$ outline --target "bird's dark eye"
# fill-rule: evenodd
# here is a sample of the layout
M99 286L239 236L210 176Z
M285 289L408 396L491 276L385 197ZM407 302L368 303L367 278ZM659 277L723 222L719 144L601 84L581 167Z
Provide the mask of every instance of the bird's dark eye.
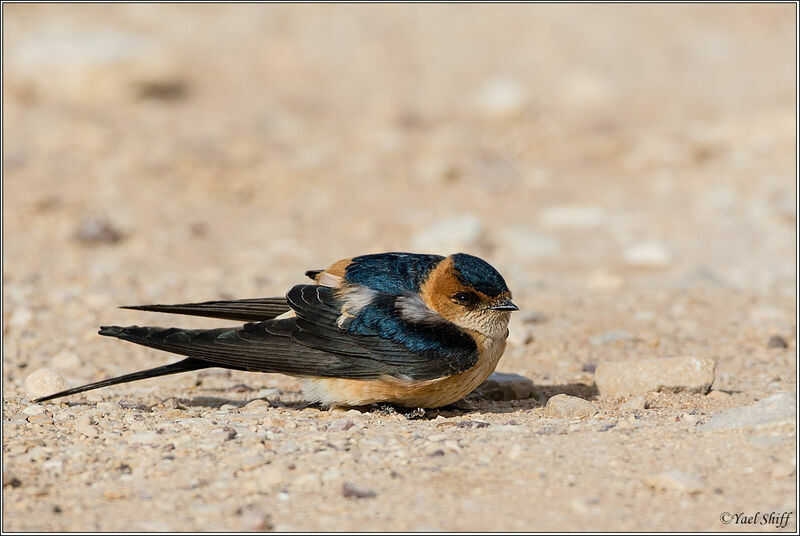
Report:
M477 297L474 293L468 292L458 292L452 296L453 301L461 305L471 305L477 302Z

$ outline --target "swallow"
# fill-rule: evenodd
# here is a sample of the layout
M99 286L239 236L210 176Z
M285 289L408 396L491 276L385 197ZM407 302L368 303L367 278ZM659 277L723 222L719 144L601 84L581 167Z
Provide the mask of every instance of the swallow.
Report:
M182 361L92 383L39 398L39 402L122 383L212 367L290 375L300 380L306 400L323 406L359 406L380 403L415 408L433 408L448 405L466 396L492 374L505 348L511 311L518 311L503 277L488 262L464 252L447 256L391 252L339 260L326 269L305 272L315 283L295 285L283 298L264 298L167 305L124 306L125 309L200 316L248 322L241 326L210 329L102 326L98 334L185 356Z

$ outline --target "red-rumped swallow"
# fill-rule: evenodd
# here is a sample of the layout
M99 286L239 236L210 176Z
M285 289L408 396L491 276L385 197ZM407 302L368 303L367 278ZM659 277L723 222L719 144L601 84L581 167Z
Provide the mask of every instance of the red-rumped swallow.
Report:
M381 402L414 408L435 408L460 400L484 381L494 370L505 348L510 312L518 310L502 276L484 260L464 253L447 256L393 252L360 256L336 262L327 269L305 272L316 284L296 285L284 297L171 305L128 306L122 308L249 321L241 327L198 330L174 328L101 326L99 334L190 357L172 364L100 381L40 398L39 402L115 384L211 367L284 374L299 378L307 400L326 406L358 406Z

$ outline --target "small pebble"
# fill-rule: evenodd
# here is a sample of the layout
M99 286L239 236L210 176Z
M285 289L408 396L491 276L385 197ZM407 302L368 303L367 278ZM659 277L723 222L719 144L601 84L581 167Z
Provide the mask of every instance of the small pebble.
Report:
M328 429L332 431L345 431L349 429L354 426L354 422L349 419L338 419L329 425Z
M624 280L618 275L602 270L596 270L586 279L586 285L590 290L605 291L612 291L617 290L624 285Z
M596 346L612 342L627 340L636 340L635 335L625 330L613 330L597 336L591 337L589 341L591 345Z
M521 114L528 100L526 88L514 79L501 77L488 80L481 88L476 99L477 108L486 117L499 120L512 118Z
M263 412L272 405L268 401L261 399L255 399L250 402L243 407L241 411L243 413L249 414L250 413L259 413Z
M75 430L80 433L86 436L91 438L99 436L98 428L92 424L91 416L88 414L83 414L78 418L75 426Z
M597 410L592 403L580 398L567 395L562 393L554 396L548 400L544 409L544 414L551 417L562 418L579 418L588 417L596 414Z
M28 309L24 308L17 308L11 313L9 321L9 325L16 328L22 328L26 326L34 319L34 315L32 311Z
M626 263L632 267L645 268L661 268L671 264L672 256L665 246L656 242L647 242L634 245L625 250L623 256Z
M95 407L101 414L105 415L110 413L115 410L119 409L119 404L114 402L98 402Z
M774 335L769 338L767 345L770 348L778 348L783 349L788 348L787 342L780 335Z
M342 494L345 498L356 499L371 498L376 496L375 492L371 490L360 488L349 482L344 482L342 489Z
M39 405L31 405L22 410L22 413L29 416L39 415L45 412L44 406Z
M113 225L108 220L101 218L86 218L80 222L73 235L74 240L88 244L112 244L120 241L126 236Z
M790 477L796 473L796 465L791 463L779 463L772 468L771 474L772 478L778 479Z
M21 480L13 473L9 471L4 468L3 471L3 487L10 486L14 488L20 487L22 484Z
M639 395L641 396L635 396L630 398L622 404L620 405L620 409L630 411L642 410L646 408L646 397Z
M33 399L42 397L66 389L67 387L66 381L60 376L48 368L40 368L35 371L26 377L24 385L26 394Z
M41 424L45 423L52 422L52 418L49 414L45 413L34 415L27 418L27 422L34 424Z

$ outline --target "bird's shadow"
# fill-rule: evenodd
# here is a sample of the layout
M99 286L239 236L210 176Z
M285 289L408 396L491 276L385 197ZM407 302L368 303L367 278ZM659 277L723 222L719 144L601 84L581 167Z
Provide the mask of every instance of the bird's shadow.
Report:
M574 383L569 384L535 385L530 397L510 400L495 400L478 396L473 393L453 404L439 408L426 411L425 418L434 419L438 416L449 417L472 414L500 414L531 410L543 407L551 397L561 393L587 400L593 400L600 394L594 384Z
M544 406L549 398L558 394L565 394L587 400L593 400L600 394L594 384L574 383L569 384L543 385L535 385L530 397L510 400L494 400L476 395L475 392L452 404L435 409L412 408L390 404L376 404L364 406L358 406L353 408L363 413L398 414L405 416L408 420L433 420L440 416L447 418L473 414L484 414L491 413L496 414L511 413L536 409ZM317 407L321 410L326 410L315 404L307 404L302 407Z
M549 398L558 394L565 394L588 400L594 400L599 394L595 385L582 383L569 383L550 385L535 385L530 397L510 400L496 400L481 396L477 391L450 405L432 409L412 408L391 404L376 404L352 407L362 413L393 414L402 415L409 419L431 420L440 416L449 418L463 415L492 413L497 414L531 410L543 407ZM218 409L226 405L241 408L256 400L264 400L274 407L298 410L308 409L316 409L322 412L329 409L317 403L310 403L301 399L295 400L282 400L280 394L268 397L248 397L244 399L235 399L222 396L201 395L189 398L174 397L164 400L159 405L177 408L205 408Z

